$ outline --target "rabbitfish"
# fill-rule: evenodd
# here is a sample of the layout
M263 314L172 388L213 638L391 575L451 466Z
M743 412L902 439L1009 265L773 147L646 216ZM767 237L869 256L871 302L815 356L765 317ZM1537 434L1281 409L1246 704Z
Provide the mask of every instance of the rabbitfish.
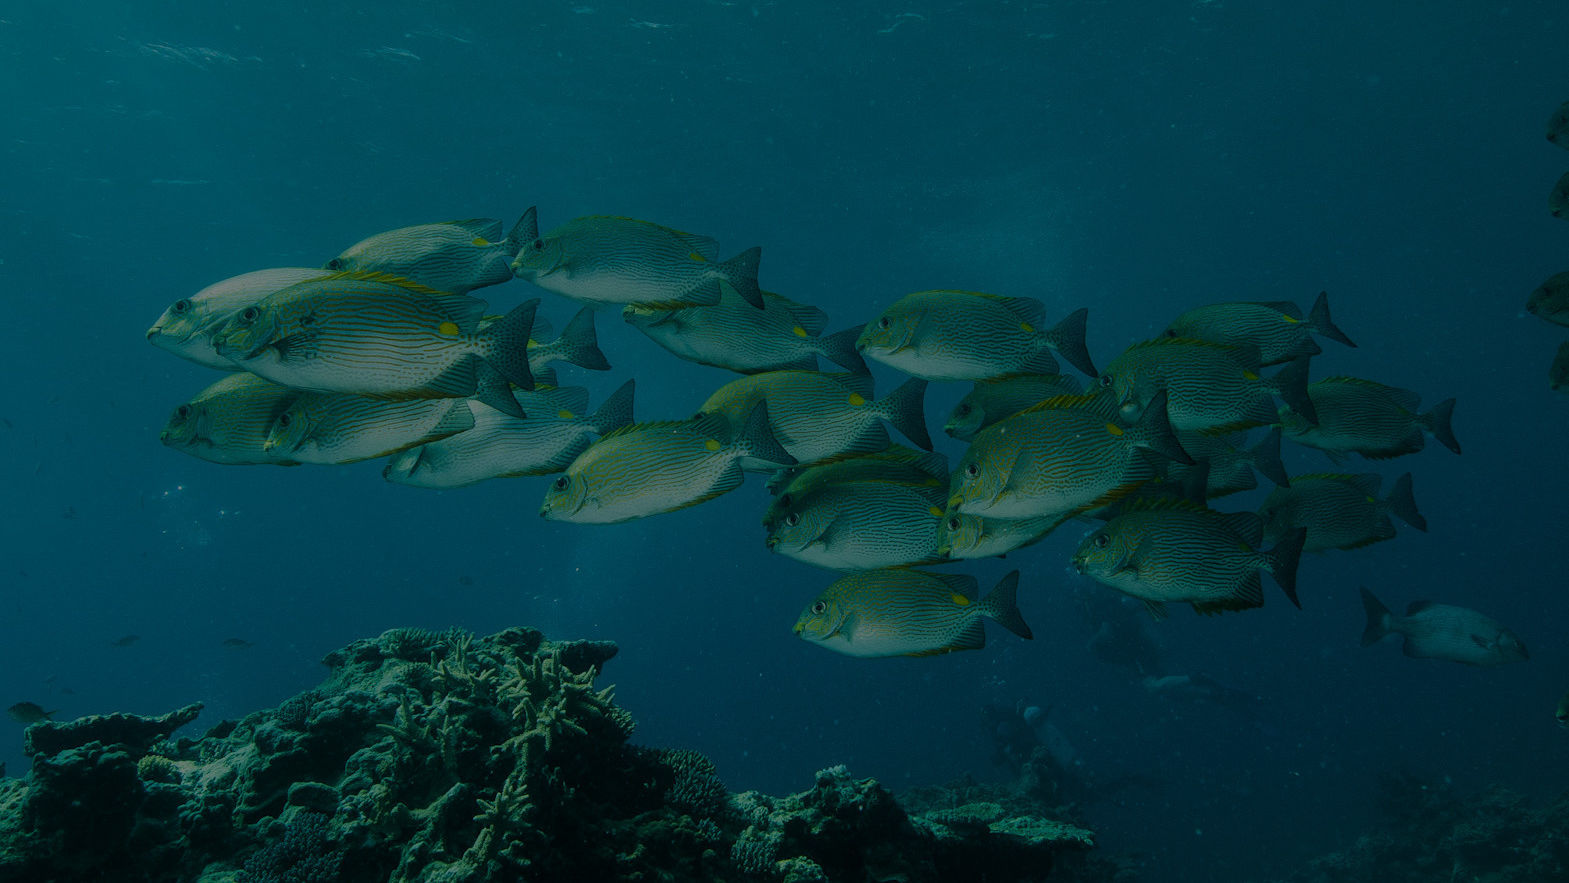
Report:
M890 441L882 421L887 421L922 449L932 449L925 425L922 405L926 381L911 379L882 399L873 400L873 380L869 375L802 371L774 371L737 378L714 392L699 409L700 413L721 414L737 426L749 414L756 403L766 401L775 437L798 463L810 463L848 453L874 451L887 447Z
M1236 347L1187 338L1161 338L1131 345L1109 365L1107 373L1100 377L1100 385L1114 389L1126 417L1135 417L1161 389L1168 393L1167 413L1172 426L1177 430L1223 432L1276 423L1279 419L1272 396L1279 395L1287 404L1312 418L1311 404L1307 395L1307 359L1298 359L1267 379L1259 374L1260 364L1256 347Z
M1322 352L1312 336L1317 334L1353 347L1354 343L1331 320L1326 294L1321 291L1306 319L1297 304L1290 302L1232 302L1207 305L1185 312L1167 327L1164 335L1169 338L1188 338L1235 346L1258 347L1261 365L1274 365Z
M297 462L326 465L345 464L380 457L468 430L476 424L468 399L429 399L391 400L345 393L302 392L275 420L263 448Z
M248 373L236 373L220 379L174 410L159 437L163 444L210 462L235 465L273 464L278 465L296 465L298 461L290 458L287 451L267 449L266 442L277 419L301 393Z
M924 656L985 647L986 639L981 618L989 617L1026 640L1033 635L1016 607L1018 571L1009 572L985 598L975 601L977 583L974 577L901 568L854 573L833 583L802 612L793 630L805 640L852 657Z
M1280 416L1284 435L1296 442L1337 455L1355 452L1369 459L1385 459L1422 450L1425 445L1425 434L1429 433L1458 455L1461 449L1451 427L1455 399L1447 399L1426 412L1419 412L1420 396L1415 392L1359 378L1339 376L1319 380L1308 387L1317 419L1311 421L1290 410L1282 410Z
M771 531L795 501L821 488L840 483L866 481L887 481L944 492L950 483L946 457L940 453L924 452L897 445L892 445L882 450L831 459L812 465L780 470L768 480L769 491L776 494L763 518L764 528Z
M867 325L856 343L864 355L916 377L932 380L988 380L1019 373L1052 374L1059 370L1054 351L1089 376L1097 374L1085 345L1085 308L1073 312L1054 327L1047 327L1043 303L1030 298L1013 298L968 291L934 290L905 295Z
M1368 622L1362 637L1362 646L1368 646L1393 633L1405 637L1403 652L1407 657L1439 659L1486 667L1528 660L1529 653L1519 637L1500 623L1473 609L1424 601L1411 602L1404 616L1395 616L1365 587L1360 590Z
M721 299L714 305L678 308L628 304L621 313L626 322L672 353L688 361L748 374L780 370L818 370L818 355L857 373L866 373L866 366L854 345L859 327L820 337L829 317L821 310L770 292L761 292L763 309L752 306L728 283L720 283Z
M348 248L325 266L332 271L382 272L406 278L440 291L458 294L508 281L513 277L510 261L527 240L516 238L525 233L521 219L507 238L501 239L502 221L490 219L470 219L412 226L376 234Z
M957 559L971 559L1005 555L1010 552L1037 542L1075 516L1071 513L1021 519L993 518L953 511L946 514L936 553Z
M1411 473L1406 473L1397 479L1388 497L1379 498L1382 478L1376 474L1348 474L1319 473L1293 477L1290 487L1278 487L1269 494L1258 513L1264 520L1266 542L1277 542L1299 528L1308 530L1304 550L1314 552L1336 549L1352 549L1393 538L1396 533L1390 514L1420 530L1426 531L1426 520L1417 509L1412 492Z
M962 441L971 441L981 430L1050 398L1084 394L1082 383L1074 377L1060 374L1023 374L1001 379L975 382L972 390L954 407L943 429L949 436ZM1111 401L1111 412L1116 412L1115 402Z
M766 542L771 551L823 568L841 570L864 570L935 562L943 557L936 553L943 516L944 487L873 480L828 484L795 499L773 526Z
M206 287L189 297L178 300L168 307L147 333L148 340L155 346L202 365L221 370L238 370L238 365L217 353L211 338L234 314L272 294L297 283L327 275L326 270L305 268L276 268L255 271L230 278Z

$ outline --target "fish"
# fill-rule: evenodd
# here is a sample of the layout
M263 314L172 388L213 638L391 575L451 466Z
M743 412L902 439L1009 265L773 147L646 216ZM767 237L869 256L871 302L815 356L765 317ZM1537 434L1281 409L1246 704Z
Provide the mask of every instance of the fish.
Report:
M1548 141L1569 150L1569 102L1565 102L1558 107L1549 119L1547 125L1546 137Z
M520 222L522 246L510 266L516 276L557 294L589 303L645 304L694 306L718 304L721 300L720 282L727 282L753 308L765 308L756 280L761 248L755 246L726 261L718 263L719 246L715 240L632 218L601 215L578 217L542 235L538 233L536 208L531 207Z
M109 642L109 646L121 648L129 647L139 642L140 636L136 634L127 634Z
M582 523L614 523L690 507L727 493L743 483L743 461L792 466L796 460L782 448L770 429L767 404L759 401L738 429L721 414L705 414L688 420L634 424L605 436L585 449L550 486L539 510L542 517L552 520Z
M1353 549L1393 538L1396 534L1391 514L1418 530L1426 531L1428 524L1417 508L1412 491L1412 478L1409 472L1399 476L1387 497L1379 498L1382 477L1376 474L1350 474L1320 473L1296 476L1289 487L1278 487L1267 496L1258 513L1264 520L1264 534L1266 542L1277 542L1299 527L1308 530L1303 551L1318 552L1333 549Z
M1556 218L1564 218L1569 217L1569 172L1559 178L1549 193L1548 202L1549 213Z
M405 279L373 273L347 272L290 286L237 313L213 338L217 351L253 373L286 386L318 392L343 392L398 398L483 397L487 404L516 414L521 412L501 384L482 382L482 375L500 377L527 390L534 385L525 352L539 299L526 301L480 332L486 302L466 295L446 294Z
M990 618L1021 638L1030 639L1034 636L1016 606L1019 571L1010 572L984 597L975 602L977 582L972 576L900 568L860 572L838 579L806 606L794 626L794 632L806 641L854 657L927 656L985 647L986 639L982 618Z
M1555 357L1549 368L1548 375L1549 385L1552 390L1563 392L1569 391L1569 340L1560 344L1556 352Z
M210 462L234 465L297 465L282 449L268 449L266 443L275 422L302 393L244 372L226 376L205 388L193 398L174 409L160 434L160 440L164 445Z
M590 370L600 371L611 370L611 365L599 346L592 307L584 307L575 314L558 337L548 342L539 342L531 338L528 343L527 356L531 373L538 384L545 374L547 364L556 361L562 361ZM500 317L486 317L481 326L481 333L494 321L499 321ZM542 334L537 321L533 336Z
M1159 392L1136 424L1126 426L1079 406L1092 401L1091 397L1063 397L1052 399L989 427L976 436L954 470L949 507L963 513L999 518L1027 518L1073 513L1112 501L1159 476L1149 454L1190 463L1166 419L1163 392Z
M518 237L533 232L525 228L522 220L502 239L502 221L490 219L469 219L411 226L376 234L351 246L326 264L326 269L333 272L349 271L386 273L415 281L431 288L455 294L465 294L472 290L509 281L514 277L509 263L527 241Z
M1316 334L1352 347L1357 346L1331 319L1326 292L1320 292L1306 318L1297 304L1290 302L1231 302L1206 305L1185 312L1167 326L1163 336L1170 338L1189 338L1227 345L1258 347L1261 366L1269 366L1319 354L1322 350L1313 338Z
M1253 489L1258 485L1255 472L1267 478L1277 486L1286 487L1291 482L1280 456L1282 435L1279 426L1274 426L1251 447L1245 447L1246 433L1240 433L1217 436L1203 432L1177 432L1178 444L1198 463L1205 464L1205 474L1204 498L1211 499ZM1184 482L1197 466L1168 461L1164 465L1163 478L1179 483Z
M1166 617L1166 603L1186 602L1202 615L1263 606L1260 571L1268 571L1297 607L1296 572L1307 531L1298 529L1270 550L1261 549L1262 520L1253 512L1221 513L1185 501L1167 500L1130 508L1085 538L1071 558L1078 572L1142 600L1157 621Z
M1528 312L1548 322L1569 328L1569 270L1552 275L1529 294L1526 306Z
M923 403L926 381L912 378L883 398L874 400L873 378L869 375L807 371L774 371L740 377L719 388L699 407L699 414L718 414L738 426L758 402L767 402L773 435L798 463L810 463L850 453L876 451L891 443L883 422L891 424L918 447L928 451L933 447L925 425Z
M466 431L476 424L468 399L428 399L390 400L345 393L301 392L275 420L262 447L268 452L276 451L292 462L326 465L347 464L390 455L400 451Z
M942 560L937 550L943 518L945 488L879 480L832 483L796 498L775 521L765 542L768 550L814 566L837 570L864 570L932 563Z
M274 268L250 272L209 285L189 297L179 299L169 306L147 332L147 339L155 346L198 364L224 371L239 371L239 366L216 351L211 338L234 314L276 292L301 282L322 277L328 273L318 268Z
M1075 310L1054 327L1047 327L1044 305L1038 300L953 290L935 290L912 293L901 298L866 325L856 344L862 354L910 375L928 380L990 380L1023 373L1057 374L1056 354L1090 377L1097 374L1085 344L1086 309Z
M36 703L23 701L8 707L8 713L12 719L20 723L29 725L52 720L52 716L58 713L58 710L48 711Z
M1366 647L1393 633L1404 636L1403 653L1408 657L1438 659L1485 667L1529 660L1528 649L1516 634L1496 621L1473 609L1424 601L1411 602L1404 616L1394 616L1371 591L1361 586L1360 593L1368 621L1360 642Z
M1168 392L1167 415L1173 428L1183 431L1204 431L1217 434L1279 422L1274 395L1311 422L1313 418L1313 404L1308 395L1308 361L1304 358L1293 360L1271 377L1263 377L1257 347L1231 346L1191 338L1161 338L1134 344L1113 360L1098 380L1101 386L1113 389L1127 419L1134 419L1159 390Z
M780 370L817 370L819 356L855 373L867 373L866 364L854 346L860 327L823 335L829 316L822 310L767 291L761 292L762 310L750 305L729 283L720 282L721 301L709 306L676 307L627 304L621 314L627 323L676 356L693 362L746 374Z
M945 513L936 554L956 559L971 559L1005 555L1017 549L1039 542L1063 524L1075 517L1070 513L1018 519L993 518L953 511Z
M1061 374L1022 374L997 380L976 381L971 390L954 407L944 425L945 433L960 441L970 441L983 429L1049 398L1084 394L1083 384L1075 378Z
M595 440L632 424L635 381L628 380L591 413L587 413L588 391L582 388L538 389L518 396L528 416L520 419L484 406L474 406L475 426L464 432L400 452L392 457L382 472L386 481L411 486L440 489L462 487L495 478L553 474L565 470Z
M1337 376L1317 381L1308 387L1316 418L1307 420L1292 408L1281 409L1280 417L1284 437L1304 445L1320 449L1334 457L1355 452L1368 459L1385 459L1421 451L1425 445L1425 435L1430 434L1457 455L1461 453L1461 447L1452 430L1453 398L1444 400L1426 412L1419 412L1420 396L1415 392L1355 377Z
M237 637L230 637L225 639L221 642L223 647L234 649L247 649L255 646L253 642Z
M1558 704L1555 716L1558 722L1561 727L1569 728L1569 692L1567 692L1560 700Z
M771 531L789 508L800 498L821 488L845 482L884 481L943 491L949 486L949 475L946 457L940 453L924 452L897 445L892 445L882 450L828 459L815 464L778 470L768 481L768 488L775 496L763 518L764 529Z

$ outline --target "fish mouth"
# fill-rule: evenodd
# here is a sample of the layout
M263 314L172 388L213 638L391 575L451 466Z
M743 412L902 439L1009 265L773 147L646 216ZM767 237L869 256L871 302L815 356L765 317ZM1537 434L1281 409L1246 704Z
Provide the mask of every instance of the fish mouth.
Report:
M1071 561L1071 564L1077 574L1084 575L1087 569L1087 564L1086 560L1076 555Z
M777 548L780 542L778 538L771 536L765 540L765 547L771 552L777 552Z
M146 339L151 340L162 332L162 325L153 325L146 333Z

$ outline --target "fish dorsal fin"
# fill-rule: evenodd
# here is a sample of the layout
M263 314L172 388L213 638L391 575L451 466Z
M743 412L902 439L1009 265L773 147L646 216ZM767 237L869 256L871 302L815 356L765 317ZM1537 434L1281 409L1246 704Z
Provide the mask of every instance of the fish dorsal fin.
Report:
M357 270L346 270L327 274L316 279L306 280L312 282L341 281L359 281L374 282L398 287L413 293L429 295L451 295L451 293L430 287L396 274L379 271ZM484 308L481 301L481 315Z
M1299 305L1289 301L1272 301L1270 302L1255 302L1256 306L1271 310L1279 313L1285 317L1300 323L1303 319L1303 315Z
M1387 385L1376 381L1344 375L1339 375L1321 379L1309 387L1334 384L1338 385L1353 386L1382 391L1399 407L1407 411L1416 412L1420 404L1420 394L1413 391Z
M1315 473L1308 473L1292 476L1292 482L1303 481L1335 481L1348 482L1355 478L1356 474L1331 472L1319 472Z
M1358 492L1369 498L1376 499L1381 488L1382 478L1379 474L1371 473L1364 473L1347 476L1346 482L1356 488Z
M502 222L495 219L476 218L472 219L455 220L444 222L449 225L460 228L474 236L482 238L493 244L498 242L503 235Z
M1189 337L1160 337L1134 343L1127 347L1127 352L1147 349L1184 348L1197 348L1236 352L1238 348L1231 345Z
M827 313L818 307L797 302L785 297L769 292L763 292L765 299L779 305L787 310L795 323L809 336L818 336L826 326L829 318Z
M950 591L971 601L978 597L978 582L975 577L965 574L928 572L927 575L939 581Z
M1136 512L1178 511L1185 512L1219 514L1205 506L1196 502L1176 497L1157 497L1128 499L1121 501L1121 515Z
M1099 399L1099 395L1093 393L1076 395L1058 395L1043 400L1018 413L1031 413L1050 410L1085 410L1096 404Z
M872 401L874 397L874 380L870 374L858 374L846 372L822 372L823 376L833 379L851 393L859 395L868 402ZM817 373L815 372L800 372L804 373Z
M723 415L712 413L705 413L686 420L676 420L654 421L629 424L615 429L603 435L596 444L631 433L660 429L687 428L695 433L700 432L702 427L719 427L722 435L727 437L729 433L728 422Z
M1427 600L1418 600L1410 603L1407 608L1405 616L1410 616L1418 614L1434 606L1434 602Z
M1011 312L1020 319L1022 325L1028 326L1027 332L1041 332L1047 330L1046 323L1046 311L1044 305L1039 301L1031 298L1019 297L1000 297L1000 302Z
M672 235L682 240L685 245L693 250L701 260L709 262L718 260L719 252L719 243L713 238L680 230L641 219L617 215L588 215L573 220L576 221L609 220L634 223L652 228Z

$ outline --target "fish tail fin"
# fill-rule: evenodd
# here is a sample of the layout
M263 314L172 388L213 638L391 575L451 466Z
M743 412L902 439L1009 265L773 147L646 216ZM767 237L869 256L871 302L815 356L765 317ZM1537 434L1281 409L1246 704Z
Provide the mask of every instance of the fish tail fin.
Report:
M1327 301L1327 292L1320 292L1311 309L1308 322L1314 332L1321 336L1331 339L1353 348L1357 346L1346 334L1333 323Z
M492 324L483 332L481 343L484 360L510 382L526 390L534 388L534 381L527 358L527 347L531 334L536 311L540 303L539 299L535 298L518 305Z
M717 265L717 269L725 280L732 286L741 297L754 307L761 309L765 307L757 281L761 250L761 246L755 246Z
M478 365L473 398L498 411L518 419L523 419L526 415L512 391L511 383L487 363L481 361Z
M1265 437L1247 452L1254 469L1280 487L1290 487L1290 479L1282 462L1280 453L1281 449L1282 434L1279 426L1274 426Z
M635 387L635 379L629 379L610 395L588 419L589 424L602 436L616 429L629 425L633 422L633 411Z
M1089 377L1098 377L1099 373L1095 368L1086 344L1086 327L1088 308L1079 308L1071 313L1046 333L1046 338L1049 344L1064 360Z
M797 464L797 460L781 446L772 429L768 415L766 402L759 401L751 410L733 443L748 459L764 461L771 464L790 466Z
M1299 357L1289 363L1270 378L1270 385L1275 393L1294 412L1312 424L1317 424L1317 412L1308 391L1309 359L1305 357Z
M506 244L514 257L527 244L538 238L537 213L537 208L531 205L509 231L506 240Z
M1412 475L1408 472L1397 478L1385 502L1390 512L1412 527L1425 532L1427 528L1426 519L1418 510L1413 494Z
M611 366L606 357L598 346L593 307L585 306L576 313L563 330L560 337L565 351L562 357L566 361L589 370L609 370Z
M924 410L924 395L928 381L913 377L898 387L877 403L882 416L908 439L922 449L928 451L934 450L926 425Z
M1163 389L1155 394L1135 425L1133 434L1137 444L1173 461L1186 465L1192 465L1195 461L1182 447L1169 421L1167 410L1168 392Z
M1361 640L1361 646L1368 646L1382 639L1390 633L1391 612L1366 587L1358 587L1366 615L1367 621Z
M817 338L819 353L829 360L857 374L868 374L869 369L856 347L856 342L865 327L857 326L832 334Z
M1014 570L1003 577L993 589L979 602L977 610L1020 637L1026 639L1033 639L1033 634L1017 607L1017 590L1019 579L1019 571Z
M1461 447L1453 432L1451 422L1456 400L1451 398L1441 402L1428 411L1418 416L1417 421L1440 442L1456 454L1461 454Z
M1273 549L1267 552L1267 568L1275 580L1282 588L1289 600L1300 609L1301 604L1297 594L1296 583L1297 570L1308 532L1306 528L1296 528L1284 538L1279 541Z

